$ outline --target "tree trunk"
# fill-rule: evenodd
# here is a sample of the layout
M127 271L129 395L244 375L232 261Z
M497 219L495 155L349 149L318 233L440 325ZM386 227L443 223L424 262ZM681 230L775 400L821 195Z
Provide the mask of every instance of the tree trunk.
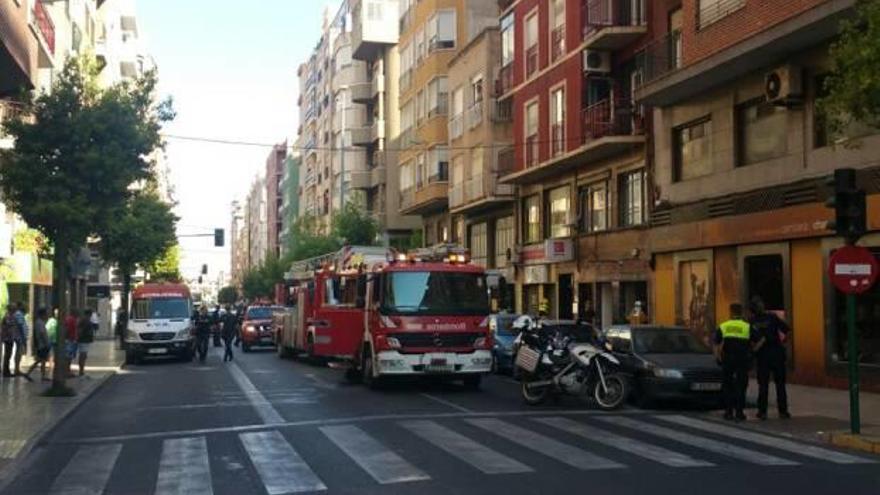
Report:
M69 310L69 303L67 295L68 281L69 248L65 242L57 241L55 247L53 264L54 270L53 291L56 305L59 309L55 348L55 360L53 370L53 382L51 388L47 391L47 395L73 395L74 391L66 386L66 382L69 366L66 345L67 330L64 322Z
M127 322L130 318L130 313L129 315L130 307L131 275L132 270L120 267L122 274L122 283L123 281L121 296L121 305ZM122 329L124 333L127 329L127 327Z

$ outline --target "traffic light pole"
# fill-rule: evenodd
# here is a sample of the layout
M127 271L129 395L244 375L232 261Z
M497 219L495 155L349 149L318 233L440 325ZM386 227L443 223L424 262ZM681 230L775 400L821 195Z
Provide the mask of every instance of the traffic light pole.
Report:
M851 432L854 434L860 434L860 415L859 392L858 343L856 328L856 294L846 294L846 313L848 333L849 386L850 402L850 414Z

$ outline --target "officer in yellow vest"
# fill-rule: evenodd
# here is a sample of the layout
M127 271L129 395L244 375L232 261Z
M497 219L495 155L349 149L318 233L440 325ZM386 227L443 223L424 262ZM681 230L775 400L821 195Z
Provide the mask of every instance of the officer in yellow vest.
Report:
M738 303L732 303L730 307L730 319L720 324L715 334L715 354L723 369L723 392L725 409L724 420L745 420L744 409L750 359L752 333L750 325L743 317L743 306Z

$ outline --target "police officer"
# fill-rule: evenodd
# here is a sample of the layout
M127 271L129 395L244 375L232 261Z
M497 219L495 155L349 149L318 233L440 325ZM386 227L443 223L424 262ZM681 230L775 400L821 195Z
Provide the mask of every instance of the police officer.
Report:
M207 310L207 306L201 305L195 319L196 341L196 350L199 356L199 360L203 363L205 362L208 350L208 344L211 334L213 321Z
M755 340L754 349L756 354L757 368L757 378L759 386L757 419L765 420L767 416L769 381L772 374L776 392L778 413L780 418L787 419L791 417L788 408L786 388L786 354L784 342L790 331L789 325L775 314L766 311L763 300L756 295L750 300L751 325Z
M752 336L750 324L743 317L743 306L738 303L732 303L730 307L730 319L722 323L715 332L715 354L723 369L723 392L725 409L724 420L745 420L744 410L746 390L748 383L748 374Z

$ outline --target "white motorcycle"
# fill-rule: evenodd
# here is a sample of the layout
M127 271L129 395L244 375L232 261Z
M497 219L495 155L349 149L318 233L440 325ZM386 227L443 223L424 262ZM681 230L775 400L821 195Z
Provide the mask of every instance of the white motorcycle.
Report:
M622 406L627 396L627 378L615 370L620 366L619 360L609 352L589 343L575 342L571 335L565 335L560 329L546 328L542 322L537 322L528 316L520 316L512 326L520 332L515 342L516 355L515 364L521 371L521 393L525 402L531 405L541 404L552 394L563 394L577 396L590 396L602 410L613 410Z

